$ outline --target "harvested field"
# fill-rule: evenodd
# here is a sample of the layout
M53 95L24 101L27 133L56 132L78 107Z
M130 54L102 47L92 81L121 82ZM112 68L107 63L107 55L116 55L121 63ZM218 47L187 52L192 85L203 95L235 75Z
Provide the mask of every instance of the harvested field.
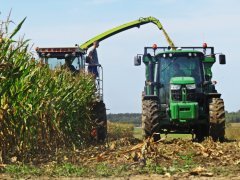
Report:
M59 149L55 152L44 155L33 157L30 162L26 163L19 162L13 156L8 164L0 164L0 179L22 178L22 177L31 179L40 178L47 178L51 177L56 178L73 177L94 178L109 177L123 179L141 179L178 178L188 179L191 178L198 178L203 179L216 178L218 179L233 178L237 179L240 175L240 141L232 139L223 143L213 142L210 138L201 143L192 142L190 138L185 135L179 138L175 135L168 136L167 138L163 138L157 142L153 142L149 139L145 141L132 137L140 134L141 128L133 131L133 127L126 124L117 124L109 123L109 141L102 144L95 144L79 149ZM226 130L228 139L230 132L238 133L237 125L228 125Z
M226 132L226 136L228 139L239 140L240 140L240 123L231 123L227 124Z

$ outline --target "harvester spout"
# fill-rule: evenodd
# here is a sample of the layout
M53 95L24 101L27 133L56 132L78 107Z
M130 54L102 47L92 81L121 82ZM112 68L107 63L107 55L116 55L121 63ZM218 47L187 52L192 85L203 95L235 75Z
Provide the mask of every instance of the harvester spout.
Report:
M140 26L151 22L152 23L153 23L160 29L158 30L162 30L165 37L168 43L171 48L175 49L175 46L173 42L170 38L165 30L159 20L155 18L150 16L150 17L143 18L139 18L139 19L116 27L107 31L103 32L103 33L98 35L87 41L81 45L80 44L80 48L86 50L93 45L94 42L97 41L99 42L107 38L124 31L132 28L137 27L139 28Z

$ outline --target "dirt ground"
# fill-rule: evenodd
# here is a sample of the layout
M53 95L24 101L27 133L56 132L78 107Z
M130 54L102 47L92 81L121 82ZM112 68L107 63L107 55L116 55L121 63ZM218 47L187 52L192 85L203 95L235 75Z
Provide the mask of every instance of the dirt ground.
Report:
M127 165L131 175L126 178L133 179L155 179L162 178L179 179L177 178L186 179L198 178L203 179L225 178L234 179L240 179L240 141L230 141L222 143L214 142L210 139L206 140L201 143L193 142L190 140L177 139L167 140L162 140L158 142L152 142L149 140L142 142L135 139L122 139L118 141L110 142L108 149L99 149L103 153L93 155L93 158L89 160L88 159L82 160L86 163L90 161L104 162L113 166L122 164ZM147 174L149 173L153 175L138 175L141 174Z
M158 142L153 142L150 140L143 141L133 138L123 138L118 140L109 142L105 144L97 144L85 149L68 152L61 151L58 155L55 156L55 163L66 163L66 162L89 169L88 173L84 174L79 177L72 175L68 176L67 179L105 179L130 179L134 180L141 179L208 179L240 179L240 141L230 141L222 143L214 142L210 139L206 140L202 143L192 142L191 140L175 139L165 140L163 139ZM45 176L44 174L40 176L27 176L28 179L66 179L64 176ZM45 162L38 158L33 164L37 163L40 168L51 166L52 162L45 163ZM0 179L11 179L10 174L0 174Z

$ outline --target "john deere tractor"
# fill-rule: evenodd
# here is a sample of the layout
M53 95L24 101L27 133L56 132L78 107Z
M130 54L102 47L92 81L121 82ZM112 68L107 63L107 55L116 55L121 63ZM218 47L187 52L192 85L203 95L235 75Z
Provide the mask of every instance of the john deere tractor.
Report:
M140 65L141 61L145 64L146 74L145 73L146 78L144 90L142 96L142 118L143 136L146 138L153 137L155 141L160 140L160 134L175 133L181 133L183 134L190 133L194 135L196 140L201 141L206 137L211 136L214 141L223 141L225 133L225 119L224 102L220 95L215 88L215 81L212 81L212 71L211 69L216 60L216 55L213 47L208 47L205 42L202 47L184 47L178 48L162 47L158 47L155 45L152 47L144 47L144 55L137 55L134 61L136 65ZM225 64L225 55L220 54L219 57L220 64Z

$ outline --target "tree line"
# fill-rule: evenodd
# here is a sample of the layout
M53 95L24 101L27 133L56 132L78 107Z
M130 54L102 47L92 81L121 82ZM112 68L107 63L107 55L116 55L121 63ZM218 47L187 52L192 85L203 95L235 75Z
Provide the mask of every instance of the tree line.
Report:
M240 123L240 110L236 111L238 112L226 112L226 118L227 122L235 122L236 124L236 122Z
M134 124L136 126L141 126L141 113L125 113L111 114L111 113L107 115L108 120L112 122L116 122L129 123ZM238 112L227 112L226 110L226 121L229 122L239 122L240 124L240 110L236 111Z
M140 126L141 124L141 114L139 113L125 113L111 114L111 113L107 115L107 119L112 122L130 123L135 125L133 126Z

